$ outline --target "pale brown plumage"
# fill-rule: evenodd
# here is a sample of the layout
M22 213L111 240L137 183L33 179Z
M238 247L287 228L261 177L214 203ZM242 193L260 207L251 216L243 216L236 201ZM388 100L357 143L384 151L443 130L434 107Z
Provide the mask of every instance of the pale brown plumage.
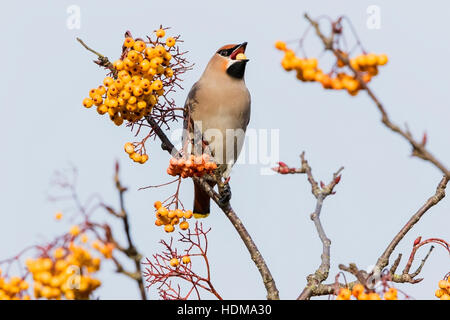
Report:
M236 161L243 145L245 132L250 118L250 107L251 101L249 92L245 84L244 77L245 66L248 60L236 60L236 54L245 52L246 43L239 45L228 45L219 49L210 60L199 80L194 84L190 91L185 104L185 120L184 127L189 133L189 142L194 138L193 129L195 125L201 133L204 140L219 166L218 170L224 177L228 176L232 166ZM194 184L195 188L194 203L194 213L206 215L210 213L210 200L207 194L198 186ZM233 133L237 136L229 140L227 149L227 129L229 139ZM235 130L232 132L228 129Z

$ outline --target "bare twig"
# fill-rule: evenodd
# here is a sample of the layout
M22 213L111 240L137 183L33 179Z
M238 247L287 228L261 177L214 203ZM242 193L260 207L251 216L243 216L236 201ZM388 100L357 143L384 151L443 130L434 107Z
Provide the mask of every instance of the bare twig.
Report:
M320 265L314 274L310 274L307 278L307 285L298 298L299 300L309 299L320 284L328 278L330 266L330 251L331 241L326 235L320 219L320 215L323 204L323 202L327 196L334 194L333 189L340 180L340 172L345 168L341 167L336 173L334 173L332 181L327 185L325 185L321 182L319 188L319 183L314 178L312 174L312 170L305 158L305 154L304 151L301 155L301 161L302 165L300 169L289 170L289 173L303 173L307 175L309 183L311 184L312 192L316 199L317 199L315 211L311 214L310 218L314 223L323 247L322 252Z
M146 300L146 294L142 276L141 263L142 256L137 250L132 239L131 235L129 222L128 218L128 214L125 208L124 201L124 194L127 189L121 185L119 177L119 166L117 162L116 164L115 177L114 177L116 188L119 193L120 205L120 214L116 215L122 219L124 230L127 240L128 248L122 250L130 259L134 261L135 267L135 272L130 275L137 282L141 297L142 300ZM123 273L123 267L122 270Z

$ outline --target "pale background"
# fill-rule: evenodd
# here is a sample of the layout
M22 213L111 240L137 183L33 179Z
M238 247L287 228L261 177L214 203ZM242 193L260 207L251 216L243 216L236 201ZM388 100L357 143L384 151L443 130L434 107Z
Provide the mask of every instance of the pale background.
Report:
M400 1L136 1L132 2L94 1L16 1L3 4L0 19L2 37L0 91L2 122L0 129L2 156L0 162L1 227L0 232L0 258L12 256L24 247L67 230L70 222L54 222L54 212L66 208L47 200L48 187L53 171L75 165L79 170L79 190L83 198L96 191L115 204L117 200L112 181L114 158L121 162L123 183L131 188L125 199L131 214L132 230L139 249L148 256L159 250L158 239L169 237L154 225L152 203L171 194L173 187L137 192L138 187L169 181L165 171L169 157L155 143L149 148L150 161L145 165L134 165L121 148L134 137L125 126L118 128L108 120L81 106L81 101L91 87L97 86L105 73L90 61L94 58L74 40L78 36L107 56L117 59L124 31L130 29L136 37L148 34L161 24L172 27L173 32L182 34L189 57L197 66L185 76L184 86L188 88L197 80L213 52L226 43L249 42L247 55L251 59L245 77L253 100L250 127L257 129L280 129L280 159L292 165L299 165L298 155L305 149L316 178L326 181L341 164L346 167L336 195L326 200L322 214L324 227L332 242L332 267L329 280L333 281L339 263L356 262L362 269L374 264L393 236L434 191L441 177L440 172L429 164L411 157L409 144L380 125L378 111L364 93L353 99L344 92L324 92L318 85L301 83L280 68L281 54L273 48L273 41L299 38L308 24L301 16L305 10L313 16L327 14L333 17L344 14L351 18L368 50L389 54L390 62L373 82L373 88L385 104L394 121L400 124L407 122L417 137L427 130L429 137L429 147L443 163L450 164L449 133L448 120L450 116L449 94L450 48L447 38L449 4L437 1L432 5ZM261 165L240 165L235 167L232 176L233 206L255 240L272 272L283 299L295 299L305 284L305 278L320 262L321 244L309 216L316 203L304 176L260 176ZM259 274L235 230L217 207L213 205L212 214L204 223L213 228L210 237L210 258L214 284L225 299L265 299L265 291ZM401 251L407 257L416 236L449 238L449 200L445 199L430 211L401 243L393 256ZM433 299L438 282L449 270L449 256L442 248L436 248L423 270L424 281L417 285L398 285L416 299ZM97 294L102 298L134 299L139 297L135 284L122 276L113 274L112 264L105 264L100 278L105 282ZM366 8L374 3L381 8L381 30L368 30ZM81 30L66 28L67 7L73 3L81 8ZM183 183L183 199L188 207L193 199L190 180ZM178 104L183 104L187 91L175 94ZM321 52L316 42L312 42L313 52ZM417 255L421 259L428 249L422 248Z

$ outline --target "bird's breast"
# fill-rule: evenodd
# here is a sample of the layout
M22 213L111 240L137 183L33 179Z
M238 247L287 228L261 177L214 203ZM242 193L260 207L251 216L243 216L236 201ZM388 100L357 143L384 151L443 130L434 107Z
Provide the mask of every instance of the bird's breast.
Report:
M202 130L213 129L217 129L225 132L226 129L242 129L245 131L250 115L250 95L243 81L229 81L229 83L223 83L218 81L201 85L201 90L197 90L196 104L193 111L192 118L195 121L201 121Z

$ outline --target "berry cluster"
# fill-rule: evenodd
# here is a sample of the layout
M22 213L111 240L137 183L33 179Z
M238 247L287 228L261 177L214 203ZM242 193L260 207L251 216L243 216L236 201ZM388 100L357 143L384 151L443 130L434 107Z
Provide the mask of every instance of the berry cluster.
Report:
M398 300L397 293L397 289L392 287L385 291L382 299L378 293L374 292L366 292L365 287L361 284L355 284L351 290L347 288L341 288L335 300L351 300L352 296L359 300Z
M179 224L179 228L182 230L185 230L189 228L189 223L185 220L192 218L193 214L191 210L184 211L180 209L170 210L166 207L162 205L161 201L157 201L153 204L156 210L156 217L155 226L164 226L164 230L169 233L175 231L175 225Z
M100 269L101 259L97 257L92 257L88 250L71 242L68 247L59 247L54 249L52 256L45 256L34 259L27 259L26 265L34 280L34 294L36 298L57 299L64 297L67 299L88 299L91 293L101 285L100 280L94 278L90 275L96 272Z
M180 175L183 178L191 177L195 176L200 177L206 174L211 174L217 167L216 163L210 159L209 155L205 154L199 156L190 155L187 159L183 158L178 159L174 158L170 158L170 164L167 170L167 174L174 176Z
M29 286L28 282L23 279L19 277L14 276L9 279L9 281L3 277L2 278L2 273L0 268L0 300L30 300L31 298L27 293Z
M327 89L342 90L347 90L350 95L356 96L361 88L361 84L356 77L343 72L337 72L335 69L328 73L324 73L318 66L318 60L315 58L303 58L297 57L294 51L287 48L286 43L281 41L277 41L274 46L285 53L281 63L282 67L287 71L295 70L297 74L297 79L306 82L318 82L322 84L323 88ZM362 80L366 83L370 82L373 76L378 75L378 66L385 65L388 61L388 57L384 54L378 55L371 53L369 54L363 54L350 59L350 64L353 69L358 72ZM345 67L345 63L338 58L336 64L339 69ZM339 53L348 59L348 54L344 52Z
M170 263L171 266L175 268L179 266L180 262L180 260L177 258L172 258L169 263ZM191 260L189 255L184 255L181 259L181 261L183 264L187 264L191 262Z
M123 44L123 53L121 58L113 63L113 77L108 76L104 78L103 84L96 88L91 89L89 93L89 98L83 99L83 105L87 108L97 105L97 112L102 115L108 113L110 118L116 125L120 126L124 120L131 122L135 122L150 114L153 107L157 104L159 97L163 95L165 91L164 88L166 79L171 79L174 75L174 70L171 62L172 58L172 53L176 55L175 48L176 39L172 37L167 38L165 42L161 40L165 35L165 30L160 29L156 31L157 40L154 42L149 41L147 42L129 37L126 38Z
M133 161L137 163L144 164L148 159L149 158L147 154L144 153L142 147L141 150L137 152L135 149L135 145L132 143L128 142L124 145L124 149L125 151Z
M440 280L438 283L439 289L435 291L435 296L441 300L450 300L450 281L448 277L446 280Z

